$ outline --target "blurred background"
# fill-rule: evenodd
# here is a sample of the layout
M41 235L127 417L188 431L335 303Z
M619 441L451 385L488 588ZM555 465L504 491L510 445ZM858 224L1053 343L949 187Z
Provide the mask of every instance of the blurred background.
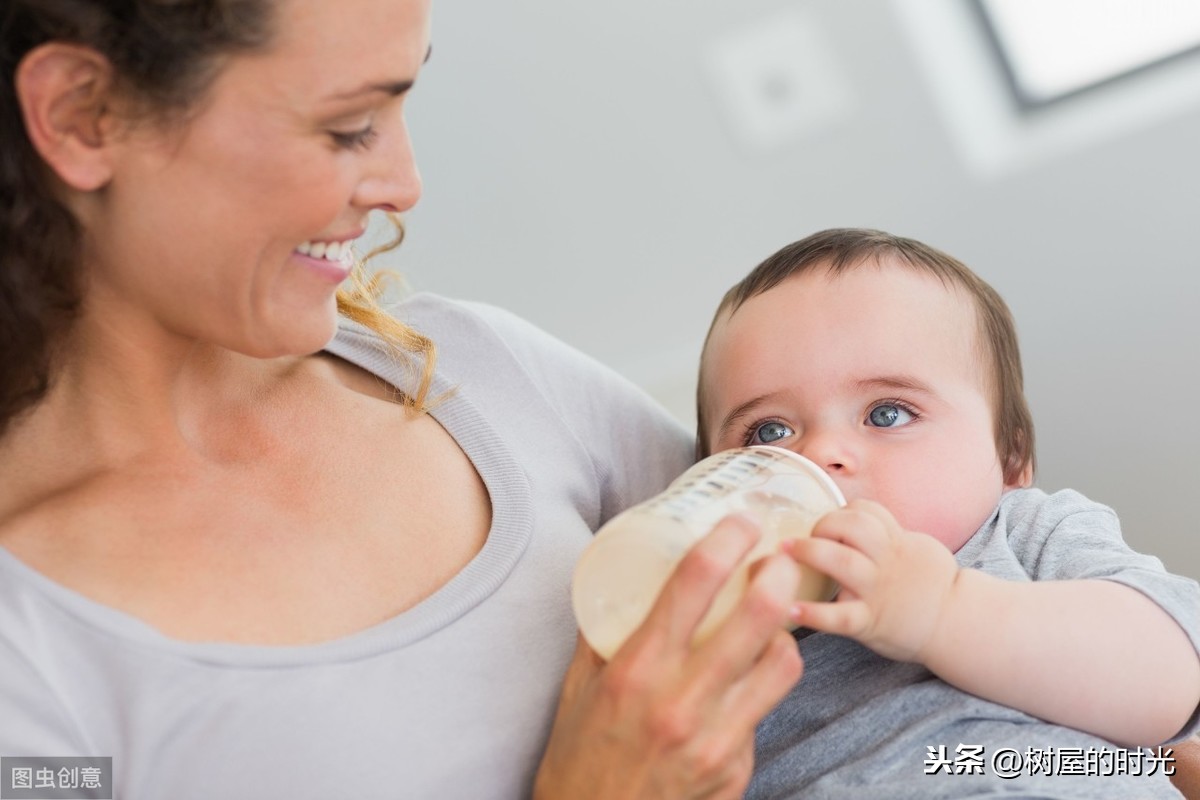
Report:
M564 0L457 0L434 3L433 54L408 105L411 128L427 191L408 219L408 240L386 262L404 274L411 289L494 303L516 312L628 376L691 425L695 370L703 334L725 289L778 247L825 227L870 226L925 241L960 258L1003 293L1017 318L1039 445L1038 485L1049 491L1070 486L1118 510L1130 545L1160 557L1170 570L1200 579L1196 496L1200 494L1200 269L1200 155L1200 14L1190 0Z

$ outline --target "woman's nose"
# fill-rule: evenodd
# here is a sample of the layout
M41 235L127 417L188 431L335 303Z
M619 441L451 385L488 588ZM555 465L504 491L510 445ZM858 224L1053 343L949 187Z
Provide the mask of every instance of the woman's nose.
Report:
M376 148L370 154L370 160L356 188L355 203L360 206L372 210L376 209L393 212L403 212L413 208L422 193L422 184L407 129L402 123L393 133L381 136Z

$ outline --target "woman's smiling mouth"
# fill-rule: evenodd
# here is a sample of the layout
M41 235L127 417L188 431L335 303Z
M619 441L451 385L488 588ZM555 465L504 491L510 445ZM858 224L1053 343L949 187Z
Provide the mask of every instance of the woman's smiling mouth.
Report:
M355 254L352 246L353 238L339 241L305 241L296 247L295 252L301 256L305 262L324 278L339 284L348 277L355 261Z

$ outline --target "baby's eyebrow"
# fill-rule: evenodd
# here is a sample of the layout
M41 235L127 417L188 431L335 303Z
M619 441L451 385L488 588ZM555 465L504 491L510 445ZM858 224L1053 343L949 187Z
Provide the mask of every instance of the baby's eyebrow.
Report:
M717 433L718 440L725 435L731 426L741 418L745 416L756 407L771 397L771 394L763 394L738 405L731 410L722 421Z
M860 379L854 383L854 388L859 390L883 389L915 392L930 395L934 394L933 390L926 384L916 378L905 375L886 375Z

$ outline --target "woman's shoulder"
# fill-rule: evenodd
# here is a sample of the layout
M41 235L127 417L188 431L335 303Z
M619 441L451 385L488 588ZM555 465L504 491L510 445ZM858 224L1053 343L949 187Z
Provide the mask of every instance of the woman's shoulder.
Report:
M590 456L603 485L615 481L624 484L612 493L620 504L628 504L652 494L691 464L694 446L693 435L642 388L613 369L510 311L486 303L452 299L422 292L391 308L397 318L434 341L440 386L453 389L507 418L535 418L547 423L542 432L549 437L551 429L578 443Z
M515 314L486 303L453 299L437 294L423 292L408 296L399 302L385 306L387 312L410 329L432 340L439 366L443 371L468 357L494 359L500 352L513 356L567 351L568 347L534 325ZM353 351L367 351L387 348L382 335L353 320L342 318L330 349L349 349Z
M55 486L53 491L30 497L0 516L0 547L8 558L19 557L21 562L49 571L49 565L64 564L76 569L94 553L88 543L92 540L89 531L119 526L120 515L115 509L136 505L144 509L155 497L164 495L162 483L139 482L136 477L123 472L108 470L82 476ZM10 570L5 580L9 589L14 581Z
M410 296L392 309L392 313L403 322L433 339L440 351L452 351L451 355L464 348L476 353L501 347L526 366L546 359L582 363L599 368L599 364L565 342L523 317L506 309L481 301L448 298L434 293L422 292Z
M611 368L517 314L484 302L449 298L424 291L410 296L387 309L400 321L433 341L438 374L452 385L466 387L492 383L509 390L515 389L514 377L524 377L555 406L574 405L592 398L583 404L594 407L596 399L644 409L656 415L665 413L641 388ZM344 319L330 349L364 350L379 347L379 337L355 323Z
M4 678L0 683L0 708L4 708L4 717L0 724L0 753L11 756L62 755L88 755L79 748L80 738L72 717L64 705L60 688L55 679L53 647L57 637L54 628L60 624L70 624L62 608L46 601L45 596L49 582L21 562L0 543L0 673ZM7 530L21 525L10 521Z

